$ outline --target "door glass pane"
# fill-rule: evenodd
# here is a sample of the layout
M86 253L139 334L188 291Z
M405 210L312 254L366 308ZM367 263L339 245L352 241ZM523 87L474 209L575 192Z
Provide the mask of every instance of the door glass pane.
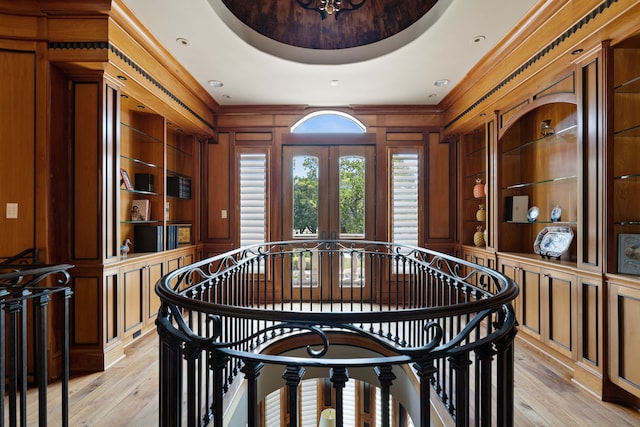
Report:
M339 197L340 239L361 239L365 237L365 158L360 156L344 156L339 159Z
M319 160L317 156L293 156L292 168L293 176L293 227L292 234L294 238L307 238L312 239L317 238L318 220L318 170Z

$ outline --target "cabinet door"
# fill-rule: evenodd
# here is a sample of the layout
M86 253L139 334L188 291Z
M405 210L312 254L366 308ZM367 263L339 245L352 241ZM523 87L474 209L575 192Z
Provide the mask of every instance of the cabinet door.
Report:
M500 272L512 280L518 285L520 289L519 296L515 299L514 303L514 307L518 323L521 324L522 312L522 290L520 278L519 273L520 270L517 262L507 259L499 259L498 264L498 271Z
M538 268L523 264L519 269L520 290L521 312L520 322L521 326L520 330L541 340L541 320L543 317L541 312L542 308L541 301L541 274Z
M640 353L640 333L638 327L640 323L640 289L636 286L627 286L611 283L609 287L609 317L610 333L609 340L610 378L613 383L640 398L640 365L637 358Z
M133 335L137 336L141 330L143 321L143 292L145 280L146 265L135 264L130 266L125 267L122 275L123 279L124 297L124 305L123 309L124 335L126 337Z
M576 297L575 276L562 272L551 270L546 270L543 274L543 286L544 294L541 301L545 318L543 324L544 342L562 354L575 360L576 357L575 352L576 309L577 301Z
M155 285L164 274L165 268L163 260L159 260L159 261L149 264L146 269L147 276L146 279L148 305L147 316L147 323L152 323L154 322L161 303L159 298L155 291Z

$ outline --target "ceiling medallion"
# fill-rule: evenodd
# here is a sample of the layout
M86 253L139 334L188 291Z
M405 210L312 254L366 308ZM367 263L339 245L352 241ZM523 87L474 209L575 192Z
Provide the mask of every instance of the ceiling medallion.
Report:
M327 15L332 15L335 13L336 20L341 12L346 12L356 10L363 6L366 0L363 0L358 3L350 0L296 0L299 5L305 9L317 11L321 16L324 21ZM345 3L347 7L343 7L343 2Z

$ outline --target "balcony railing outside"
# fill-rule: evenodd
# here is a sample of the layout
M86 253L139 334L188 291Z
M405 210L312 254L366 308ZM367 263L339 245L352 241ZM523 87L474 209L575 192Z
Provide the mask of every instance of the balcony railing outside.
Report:
M236 380L247 379L248 426L259 426L257 382L264 365L279 365L284 368L283 384L288 390L290 426L297 426L297 387L307 367L326 367L336 392L337 425L342 426L340 392L348 378L348 367L369 367L374 370L380 384L384 408L388 408L389 388L395 378L393 368L408 366L420 383L420 411L413 423L422 426L431 426L429 403L432 397L439 398L457 425L492 425L507 426L513 424L513 340L516 333L514 313L511 304L519 290L511 280L491 269L427 249L377 242L325 240L277 242L235 250L173 271L161 279L155 287L163 303L157 321L160 338L160 418L163 425L222 425L225 395ZM360 346L375 350L381 356L343 359L326 356L334 337L351 337ZM289 339L306 342L306 356L286 356L269 346L277 343L283 349ZM383 416L383 426L390 425L387 413ZM317 269L305 264L316 263Z

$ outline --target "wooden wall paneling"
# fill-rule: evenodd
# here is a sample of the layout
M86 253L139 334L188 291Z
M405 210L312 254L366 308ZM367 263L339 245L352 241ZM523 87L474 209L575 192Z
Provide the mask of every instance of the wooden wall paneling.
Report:
M73 81L72 86L73 109L72 114L73 125L72 152L72 209L71 216L72 230L71 251L72 259L85 260L97 260L100 256L101 220L103 216L100 209L101 203L102 189L100 173L102 169L101 136L100 119L99 114L102 110L100 103L102 89L99 81Z
M205 237L208 240L231 239L230 218L232 214L230 203L230 153L231 135L227 132L218 134L219 143L206 146L207 155L206 186L206 205L203 205L203 214L207 227L207 233ZM226 211L226 218L223 218L223 211Z
M603 369L603 359L604 337L603 333L604 317L603 303L604 299L601 275L580 275L576 278L577 284L577 340L576 345L577 361L574 376L575 380L601 397L603 391L602 379Z
M452 145L448 143L441 143L439 133L429 132L427 136L427 146L428 152L426 161L427 169L427 193L425 202L426 212L422 212L420 216L426 218L426 244L434 240L453 239L454 234L453 230L456 218L452 215L455 204L454 191L452 183L453 175L452 162L455 162Z
M0 241L0 256L9 256L14 255L25 249L36 246L36 147L36 53L32 51L9 51L0 49L0 68L3 74L0 82L0 206L2 214L0 216L0 228L3 237ZM5 218L6 203L17 203L17 218Z
M119 271L117 269L105 272L104 278L103 299L103 324L104 344L108 346L116 341L120 338L120 328L121 320L119 315L120 297L121 292ZM89 301L84 301L87 305ZM96 302L97 307L100 302Z
M102 240L104 246L103 251L105 259L117 259L120 255L120 246L122 242L120 236L119 193L120 172L119 167L118 140L120 128L119 88L106 81L103 96L104 101L103 118L103 137L102 180L103 206L102 210L105 216L104 238Z
M603 190L604 154L603 129L605 129L602 110L604 105L603 76L603 70L602 57L599 50L578 62L578 121L580 125L578 132L579 165L578 196L578 241L577 260L580 268L595 271L602 271L604 254L603 241L603 213L604 203L602 198Z

